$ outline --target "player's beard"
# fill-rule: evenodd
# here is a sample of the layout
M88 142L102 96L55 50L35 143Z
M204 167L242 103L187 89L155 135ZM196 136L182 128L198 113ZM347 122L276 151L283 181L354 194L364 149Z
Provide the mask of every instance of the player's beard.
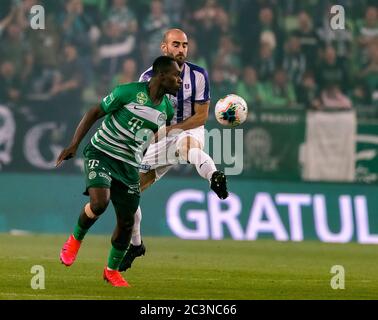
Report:
M184 65L186 58L186 56L182 54L179 54L175 56L173 53L169 52L167 52L167 56L171 57L172 59L173 57L179 66L181 70L182 68L183 64Z
M177 63L178 63L179 67L183 67L181 66L185 63L186 57L183 55L176 55L174 58Z

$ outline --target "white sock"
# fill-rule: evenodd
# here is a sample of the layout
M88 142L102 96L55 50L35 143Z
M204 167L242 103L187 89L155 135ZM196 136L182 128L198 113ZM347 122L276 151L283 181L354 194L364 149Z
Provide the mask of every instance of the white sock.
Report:
M197 171L201 177L210 181L212 174L217 170L215 165L214 162L211 157L202 150L198 148L191 148L188 153L188 161L196 166Z
M140 206L139 206L135 214L134 219L134 225L133 227L131 241L132 245L137 246L141 245L141 239L140 226L142 218L142 214L141 211Z

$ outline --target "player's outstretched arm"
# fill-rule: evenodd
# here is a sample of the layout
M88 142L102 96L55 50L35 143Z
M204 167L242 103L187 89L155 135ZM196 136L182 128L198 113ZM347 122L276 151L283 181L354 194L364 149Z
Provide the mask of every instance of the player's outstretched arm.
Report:
M97 120L104 116L105 112L101 109L99 105L97 105L88 110L85 114L77 127L74 135L70 145L61 152L56 162L56 168L64 161L62 160L67 160L74 157L76 153L78 146L89 130Z

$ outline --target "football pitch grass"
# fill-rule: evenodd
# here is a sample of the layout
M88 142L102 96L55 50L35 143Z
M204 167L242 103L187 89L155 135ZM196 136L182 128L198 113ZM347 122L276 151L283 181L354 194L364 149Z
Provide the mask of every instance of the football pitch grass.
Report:
M136 259L132 268L123 274L132 287L128 288L113 288L102 279L103 268L106 263L110 245L110 236L100 236L88 235L80 250L77 260L70 268L62 265L59 260L59 252L67 235L32 235L14 236L7 234L0 234L0 299L39 299L43 300L50 299L64 300L69 299L139 299L148 300L153 299L182 300L211 299L226 300L243 299L378 299L378 248L372 245L348 244L328 244L317 242L277 242L272 240L240 241L225 240L219 241L186 241L173 238L162 238L144 237L147 249L146 256ZM342 265L345 270L345 289L333 290L330 285L333 275L331 268L335 265ZM35 274L30 272L34 265L43 266L45 274L45 289L32 289L30 285Z

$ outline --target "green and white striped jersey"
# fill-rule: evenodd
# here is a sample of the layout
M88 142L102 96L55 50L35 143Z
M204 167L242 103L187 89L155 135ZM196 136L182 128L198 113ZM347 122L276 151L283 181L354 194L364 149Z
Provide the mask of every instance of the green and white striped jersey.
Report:
M142 160L144 151L151 136L163 125L172 119L174 112L172 105L165 94L162 101L159 105L154 105L148 94L148 82L132 82L134 83L123 84L118 86L107 96L101 102L101 109L107 114L101 125L91 139L91 144L96 148L114 158L127 163L138 168Z

